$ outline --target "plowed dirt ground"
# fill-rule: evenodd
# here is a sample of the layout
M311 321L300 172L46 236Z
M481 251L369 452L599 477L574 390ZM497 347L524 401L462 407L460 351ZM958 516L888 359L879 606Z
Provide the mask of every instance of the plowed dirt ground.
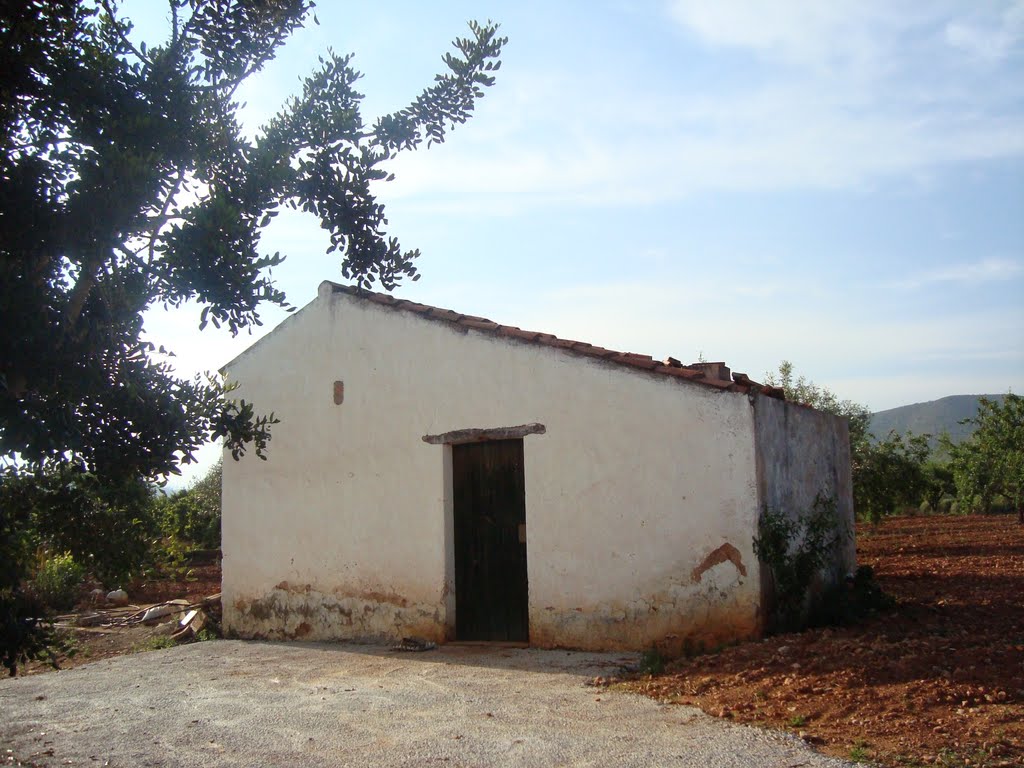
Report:
M811 630L732 647L717 653L672 662L664 675L621 684L663 701L695 705L710 714L739 721L793 730L829 754L891 766L1024 766L1024 529L1013 516L920 516L888 519L877 526L858 526L858 563L871 565L882 588L897 600L896 608L854 627Z

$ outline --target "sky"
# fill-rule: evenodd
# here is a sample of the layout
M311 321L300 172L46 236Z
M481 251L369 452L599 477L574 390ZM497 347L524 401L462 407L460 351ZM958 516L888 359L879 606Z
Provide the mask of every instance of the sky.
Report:
M509 39L496 80L468 123L455 129L444 144L397 157L389 167L396 177L375 190L388 210L389 230L407 248L420 248L420 281L399 287L394 295L507 324L661 358L720 360L758 380L788 359L802 375L876 411L950 395L1024 391L1024 1L864 0L606 0L341 3L324 0L315 11L319 21L296 33L271 66L242 87L243 123L252 134L294 94L328 48L356 56L365 123L407 105L443 68L441 56L472 19L497 21ZM315 217L282 212L263 238L265 249L289 257L273 274L294 305L308 303L323 279L343 282L339 263ZM198 329L198 307L150 311L145 323L150 338L174 349L181 374L217 369L259 338ZM140 40L160 41L167 33L166 6L153 0L122 2ZM268 308L261 334L285 317Z

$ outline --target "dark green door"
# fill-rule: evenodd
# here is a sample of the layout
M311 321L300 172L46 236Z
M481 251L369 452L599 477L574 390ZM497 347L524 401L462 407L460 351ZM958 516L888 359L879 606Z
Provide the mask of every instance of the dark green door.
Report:
M528 642L528 593L525 525L525 484L522 440L496 440L453 446L455 576L456 580L456 638L462 640L509 641Z

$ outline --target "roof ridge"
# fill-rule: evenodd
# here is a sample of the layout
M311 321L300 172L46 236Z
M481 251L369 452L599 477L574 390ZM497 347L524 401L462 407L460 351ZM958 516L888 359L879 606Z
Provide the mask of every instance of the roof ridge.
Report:
M462 314L452 310L420 303L352 286L325 281L320 287L330 286L331 293L341 293L393 309L411 312L424 318L523 342L595 358L626 367L690 381L720 390L747 393L756 392L780 399L785 399L781 388L755 382L743 373L732 374L724 362L684 364L671 356L660 362L646 354L613 350L580 341L561 338L549 333L522 329L518 327L501 324L486 318Z

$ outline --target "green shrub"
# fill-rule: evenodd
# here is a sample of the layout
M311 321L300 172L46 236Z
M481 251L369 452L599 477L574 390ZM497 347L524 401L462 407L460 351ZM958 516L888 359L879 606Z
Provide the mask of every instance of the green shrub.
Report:
M13 677L18 666L32 660L47 658L52 632L46 622L42 620L46 610L37 596L25 590L25 582L32 566L34 547L29 531L27 509L7 505L4 492L15 472L10 468L1 468L0 473L0 663Z
M19 588L0 588L0 663L7 671L10 676L14 676L19 665L35 660L52 659L51 645L54 637L50 624L42 618L45 610L38 597Z
M186 490L178 491L157 501L160 526L164 536L173 538L199 549L216 549L220 547L221 537L221 487L222 465L219 460L206 474Z
M10 474L0 482L0 506L20 519L21 533L31 541L34 548L55 552L70 552L76 561L104 582L114 583L123 581L145 564L158 534L154 513L151 489L145 482L135 479L105 482L80 467L61 465L39 473Z
M642 674L646 674L654 676L661 674L664 670L665 666L665 659L657 648L654 647L644 652L641 657L639 665L639 670Z
M31 582L31 588L43 604L55 610L69 609L74 605L78 589L82 582L85 574L84 566L76 562L70 551L62 554L51 554L43 556Z
M769 619L769 632L794 631L803 628L806 622L809 589L815 576L831 558L840 540L837 511L834 499L818 496L810 510L794 516L766 508L758 521L758 534L753 541L754 552L760 561L768 568L774 588L774 604Z

